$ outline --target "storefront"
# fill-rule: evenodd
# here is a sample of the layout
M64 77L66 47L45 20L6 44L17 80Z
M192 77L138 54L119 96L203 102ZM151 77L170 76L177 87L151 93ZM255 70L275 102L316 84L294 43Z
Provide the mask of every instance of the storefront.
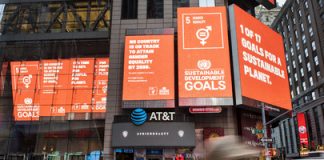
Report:
M112 126L112 146L114 149L114 159L117 160L172 160L177 157L191 157L195 146L195 126L193 122L179 122L174 121L170 122L146 122L141 125L136 125L131 122L116 122L116 118Z

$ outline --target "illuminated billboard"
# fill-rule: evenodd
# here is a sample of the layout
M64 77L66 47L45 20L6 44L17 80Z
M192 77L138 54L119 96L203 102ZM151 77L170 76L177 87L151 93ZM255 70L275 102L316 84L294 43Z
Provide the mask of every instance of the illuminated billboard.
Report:
M104 112L106 112L106 103L108 79L109 58L79 58L77 59L63 59L51 60L31 61L11 62L12 84L12 90L14 106L14 111L13 115L15 120L19 121L32 120L39 120L40 117L55 116L64 116L68 113Z
M122 98L124 102L123 105L124 108L131 108L136 101L150 101L151 105L150 107L154 107L154 103L156 102L163 105L155 108L164 107L174 107L174 39L174 35L146 35L144 36L126 36L125 41L124 64L123 91ZM136 107L146 107L144 106L133 106ZM166 102L164 105L162 101Z
M179 106L202 106L225 105L233 105L232 94L230 58L228 42L227 22L226 7L210 7L206 8L178 8L178 64Z
M232 49L234 72L234 76L236 99L237 104L245 104L244 100L255 100L269 104L282 109L291 110L291 102L288 81L288 76L286 70L286 62L284 54L283 41L281 35L277 33L235 5L231 5L230 8L230 23L231 27Z

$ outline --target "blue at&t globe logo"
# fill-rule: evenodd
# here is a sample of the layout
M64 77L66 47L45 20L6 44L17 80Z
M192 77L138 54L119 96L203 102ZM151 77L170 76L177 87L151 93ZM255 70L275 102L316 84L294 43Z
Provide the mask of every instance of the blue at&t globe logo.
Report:
M147 114L143 109L139 108L138 108L134 110L133 111L131 114L131 121L134 122L132 123L136 125L140 125L144 124L147 118Z

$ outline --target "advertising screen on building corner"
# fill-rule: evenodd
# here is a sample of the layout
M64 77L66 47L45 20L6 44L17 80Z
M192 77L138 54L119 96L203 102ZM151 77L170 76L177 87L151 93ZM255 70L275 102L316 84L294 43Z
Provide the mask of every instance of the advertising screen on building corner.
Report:
M178 55L179 99L179 106L202 106L225 105L232 105L232 88L230 58L228 42L227 21L226 7L211 7L203 8L178 8Z
M230 8L230 19L232 43L232 51L234 71L236 98L238 104L243 103L243 97L272 105L282 109L291 110L291 102L288 81L288 77L286 69L286 62L284 54L283 41L281 35L266 26L243 10L233 4Z
M123 91L123 101L159 101L163 101L174 100L174 34L170 35L154 35L132 36L126 36L125 41L124 64ZM122 107L127 108L130 106L125 105L126 103ZM174 107L174 105L169 106L160 106L163 107ZM153 105L148 107L153 107Z
M108 78L109 58L79 58L77 59L60 59L52 60L30 61L11 62L12 91L13 97L14 109L13 116L16 121L22 121L39 120L40 117L57 116L64 116L68 113L104 112L106 112L106 102Z

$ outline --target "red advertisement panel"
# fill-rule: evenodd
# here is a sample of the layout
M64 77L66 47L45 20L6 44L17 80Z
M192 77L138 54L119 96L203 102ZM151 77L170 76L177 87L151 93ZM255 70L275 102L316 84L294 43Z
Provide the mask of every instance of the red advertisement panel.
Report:
M44 60L40 61L41 65L40 84L41 82L40 96L41 116L64 116L66 112L66 107L70 106L71 104L72 92L72 88L69 82L70 82L72 70L70 60L66 59L61 59L57 60Z
M286 66L286 62L284 54L283 41L281 35L277 33L267 26L263 24L258 20L250 15L245 11L234 5L231 5L231 12L232 16L236 21L230 24L235 27L236 35L232 35L233 39L233 43L237 43L237 48L233 47L233 59L238 59L239 70L242 96L270 104L280 108L290 110L291 108L291 101ZM233 65L237 68L236 64Z
M232 98L231 73L228 41L227 26L227 16L225 7L210 7L206 8L178 8L178 60L179 92L180 106L181 104L181 99L186 98ZM216 105L225 105L219 103Z
M14 106L13 115L16 121L37 120L43 116L64 116L70 112L106 112L106 102L108 78L109 58L100 58L95 60L94 58L82 58L80 59L65 59L51 60L33 61L11 62L12 84L12 90Z
M174 44L173 35L153 35L149 36L126 36L125 45L124 68L123 91L123 100L163 100L174 99Z
M97 60L96 58L95 71L95 77L93 95L93 99L92 112L106 112L106 106L108 87L108 83L109 63L109 59L107 58L98 58Z
M92 58L84 58L80 59L72 59L71 61L72 69L71 84L73 92L72 97L72 106L71 110L67 109L67 112L91 112L92 92L94 77L94 59Z
M39 70L39 61L30 61L28 62L11 62L11 71L13 100L14 106L14 110L13 115L15 120L38 120L39 118L40 107L39 106L39 97L37 93L39 90L39 76L38 78Z
M298 130L300 142L300 145L307 148L308 144L308 135L307 130L305 117L304 113L297 113L297 116Z

